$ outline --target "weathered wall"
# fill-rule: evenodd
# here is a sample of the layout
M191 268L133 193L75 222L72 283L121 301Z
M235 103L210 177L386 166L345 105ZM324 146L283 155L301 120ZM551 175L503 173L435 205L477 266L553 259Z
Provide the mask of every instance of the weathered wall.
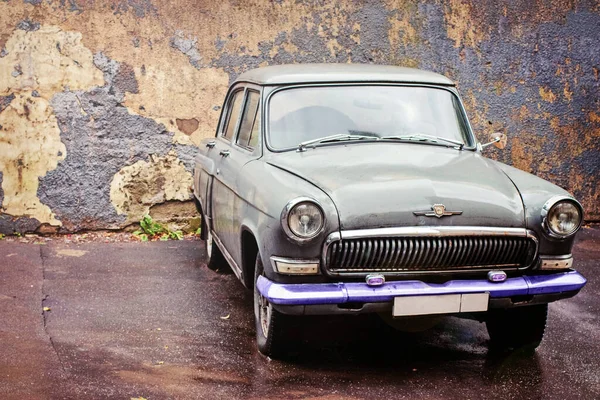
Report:
M490 150L490 156L555 182L575 194L585 205L588 220L600 220L600 104L598 99L600 62L600 4L591 1L555 0L346 1L302 0L295 1L239 0L204 1L136 0L0 0L0 232L119 228L159 209L161 217L189 212L190 171L195 148L200 139L213 133L227 85L241 72L254 67L279 63L326 62L383 63L418 67L440 72L457 81L477 134L484 138L497 129L509 135L509 146L504 151Z

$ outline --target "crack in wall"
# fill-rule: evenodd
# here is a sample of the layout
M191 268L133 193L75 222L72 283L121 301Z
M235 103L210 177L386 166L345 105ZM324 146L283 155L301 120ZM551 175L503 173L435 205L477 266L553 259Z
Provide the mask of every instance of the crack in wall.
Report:
M43 325L43 329L49 340L53 350L57 357L61 371L66 378L67 372L65 368L64 363L61 357L56 344L52 336L48 330L48 311L44 311L44 307L46 307L46 301L51 296L44 292L46 292L45 284L46 286L46 259L47 257L44 253L44 245L38 245L40 250L40 256L42 272L41 299L42 315Z

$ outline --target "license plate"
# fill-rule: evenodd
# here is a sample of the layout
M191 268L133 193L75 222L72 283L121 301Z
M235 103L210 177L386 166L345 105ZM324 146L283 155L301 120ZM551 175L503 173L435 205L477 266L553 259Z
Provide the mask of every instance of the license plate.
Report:
M487 311L489 298L489 293L479 293L475 294L462 294L440 295L411 296L397 297L394 299L393 312L393 316L408 316L438 314L445 314L465 312L472 312Z

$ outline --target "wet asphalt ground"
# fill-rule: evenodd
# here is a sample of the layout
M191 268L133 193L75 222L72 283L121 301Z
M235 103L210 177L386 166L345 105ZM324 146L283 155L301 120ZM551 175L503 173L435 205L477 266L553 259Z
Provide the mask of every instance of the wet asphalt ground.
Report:
M305 321L304 343L285 361L270 360L257 353L254 341L252 297L231 274L213 273L202 264L204 250L201 241L69 244L54 242L44 245L0 242L0 399L183 399L385 399L402 398L435 399L449 398L464 399L600 399L600 277L600 229L587 228L581 232L574 252L576 268L588 278L588 285L574 298L551 304L546 338L534 356L516 354L496 355L488 352L488 337L483 323L449 317L429 331L414 334L400 333L389 335L373 317L311 318Z

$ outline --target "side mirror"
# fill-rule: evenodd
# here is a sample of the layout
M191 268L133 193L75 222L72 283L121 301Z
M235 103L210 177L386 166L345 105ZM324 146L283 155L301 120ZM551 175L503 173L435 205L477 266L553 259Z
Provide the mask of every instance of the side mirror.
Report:
M498 148L500 149L504 149L506 147L507 143L507 137L506 135L499 132L495 132L490 135L490 137L491 141L484 144L480 144L481 149L483 149L491 145L493 145Z

